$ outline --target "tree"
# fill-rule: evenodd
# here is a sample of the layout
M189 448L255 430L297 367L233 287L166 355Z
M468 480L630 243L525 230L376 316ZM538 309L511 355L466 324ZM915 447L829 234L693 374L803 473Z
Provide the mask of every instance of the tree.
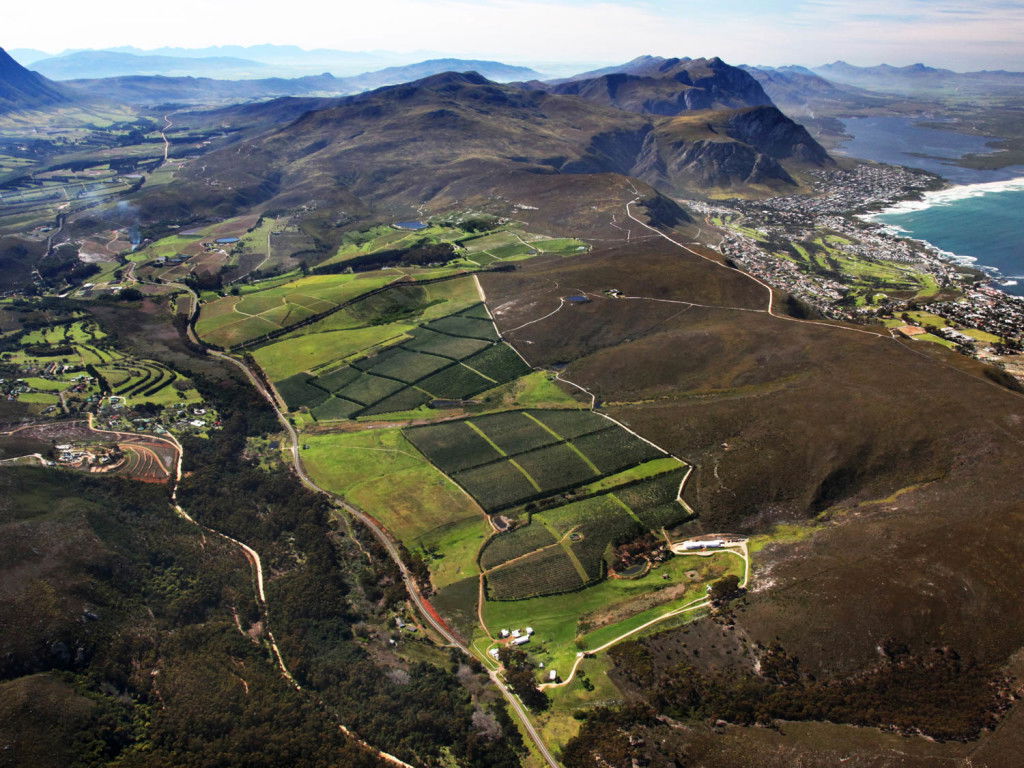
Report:
M724 602L734 597L740 593L741 589L739 585L739 577L735 575L729 575L713 583L709 592L709 596L714 602L719 603Z

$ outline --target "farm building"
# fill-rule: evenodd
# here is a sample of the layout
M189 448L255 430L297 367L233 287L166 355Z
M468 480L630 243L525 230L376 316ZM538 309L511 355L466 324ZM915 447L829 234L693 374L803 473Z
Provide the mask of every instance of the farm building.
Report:
M711 539L709 540L691 540L683 542L682 548L685 550L695 550L713 548L719 548L725 546L725 541L721 539Z
M548 678L549 682L557 682L558 678L558 674L556 670L553 669L548 672Z
M522 635L511 640L511 644L516 646L520 646L529 642L530 640L530 635Z

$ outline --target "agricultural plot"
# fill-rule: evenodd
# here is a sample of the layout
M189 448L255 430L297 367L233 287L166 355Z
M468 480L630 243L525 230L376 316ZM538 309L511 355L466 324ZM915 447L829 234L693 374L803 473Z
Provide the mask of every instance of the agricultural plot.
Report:
M310 475L319 486L342 495L393 531L410 550L421 552L430 563L432 580L437 588L479 573L475 557L491 530L484 517L470 498L444 474L424 459L398 429L376 429L359 432L338 432L302 435L303 460Z
M553 545L557 540L547 528L541 525L527 525L508 531L499 533L491 538L481 553L480 564L483 569L489 570L524 554Z
M508 411L471 418L471 423L487 434L491 441L507 454L513 455L538 448L558 442L559 438L541 425L526 411Z
M319 420L328 420L347 419L364 407L358 403L331 395L324 401L312 409L313 416Z
M661 528L678 524L691 517L693 513L676 499L685 470L673 469L588 498L532 513L528 525L492 537L481 552L480 563L487 572L489 593L493 599L520 599L545 594L555 594L563 585L555 581L548 591L539 591L535 583L523 574L519 591L514 588L515 577L503 571L505 562L533 562L535 551L551 544L557 538L573 554L585 573L585 583L597 582L605 575L612 546L635 538L646 531L658 532ZM500 587L492 590L490 583L492 574L499 575Z
M426 325L428 329L452 336L472 338L488 341L498 341L498 336L492 320L464 315L452 315L434 321Z
M488 513L507 508L528 499L542 495L539 487L510 461L498 461L452 474L453 479L469 493Z
M195 330L206 342L225 348L247 344L269 333L287 328L319 313L327 312L342 304L383 286L395 279L394 273L373 272L356 275L348 274L307 276L240 296L225 296L204 304Z
M615 426L605 430L574 438L573 443L599 470L603 474L613 473L630 466L665 455L664 452L620 428Z
M520 600L540 596L574 591L584 586L585 582L578 571L576 565L562 547L550 547L508 565L489 572L486 578L489 596L495 600Z
M308 374L300 373L281 381L276 382L275 386L279 394L285 402L290 410L295 410L304 406L312 408L323 402L331 393L312 384L314 378Z
M533 479L542 492L548 494L560 490L574 487L597 477L600 473L595 471L582 460L570 444L559 443L517 455L515 461L529 477Z
M483 464L501 460L502 456L487 440L474 430L464 421L451 421L425 427L407 429L404 436L436 466L444 472L450 474Z
M496 382L509 381L527 373L532 370L515 351L508 344L497 344L486 348L482 351L463 360L465 366L482 375Z
M461 360L489 347L489 342L479 339L458 337L436 332L422 326L411 333L411 339L403 343L404 347L408 349L446 357L455 360Z
M343 312L351 320L363 315L370 320L388 319L415 306L426 324L415 328L400 321L390 324L304 334L281 340L257 349L254 355L291 409L310 407L316 419L347 412L349 418L413 410L432 400L464 400L518 377L530 369L507 344L498 340L492 321L478 316L487 312L478 301L467 301L470 296L462 279L440 290L439 286L402 286L397 297L388 298L392 290L370 297L365 308L360 301ZM361 410L350 412L337 406L315 410L331 395L361 405ZM448 301L465 304L460 312L431 319L433 308ZM352 361L339 367L328 342L336 336L342 339L342 349ZM296 360L305 362L307 347L318 363L295 373ZM435 330L426 326L442 325L448 330ZM470 359L484 370L480 371L469 364ZM475 335L457 337L456 331Z
M600 416L585 410L539 410L506 412L441 424L410 428L405 432L422 453L459 483L490 513L561 491L575 488L628 467L641 464L648 460L666 456L662 452ZM567 441L562 433L579 436Z

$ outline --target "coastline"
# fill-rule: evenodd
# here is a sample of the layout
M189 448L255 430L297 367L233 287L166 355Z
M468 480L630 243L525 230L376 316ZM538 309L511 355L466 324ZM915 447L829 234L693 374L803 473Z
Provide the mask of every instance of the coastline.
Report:
M878 226L893 235L917 243L938 258L958 266L968 267L986 275L993 288L1002 289L1017 286L1024 275L1020 274L1005 275L999 267L981 262L977 256L946 250L926 239L916 236L909 230L892 221L886 221L882 217L903 215L924 210L951 205L963 200L1007 192L1024 191L1024 176L1000 181L981 182L970 184L950 184L937 190L930 190L896 202L879 210L862 213L857 216L861 220ZM1017 294L1004 291L1009 297L1020 298Z

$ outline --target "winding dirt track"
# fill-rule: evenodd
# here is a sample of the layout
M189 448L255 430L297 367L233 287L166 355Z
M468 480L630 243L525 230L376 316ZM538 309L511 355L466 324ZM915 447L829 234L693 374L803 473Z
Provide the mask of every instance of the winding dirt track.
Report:
M301 458L297 433L278 405L274 397L245 363L227 355L211 349L209 353L228 362L242 370L250 382L272 407L289 440L293 466L301 482L308 488L330 497L337 506L367 526L384 547L399 569L411 600L426 623L451 646L458 649L467 656L474 656L463 640L448 626L421 592L415 578L402 559L397 543L387 530L374 518L341 498L318 486L306 473ZM487 668L489 677L509 703L540 754L551 768L560 768L558 762L529 718L524 706L492 669ZM394 757L378 751L380 757L406 765Z

